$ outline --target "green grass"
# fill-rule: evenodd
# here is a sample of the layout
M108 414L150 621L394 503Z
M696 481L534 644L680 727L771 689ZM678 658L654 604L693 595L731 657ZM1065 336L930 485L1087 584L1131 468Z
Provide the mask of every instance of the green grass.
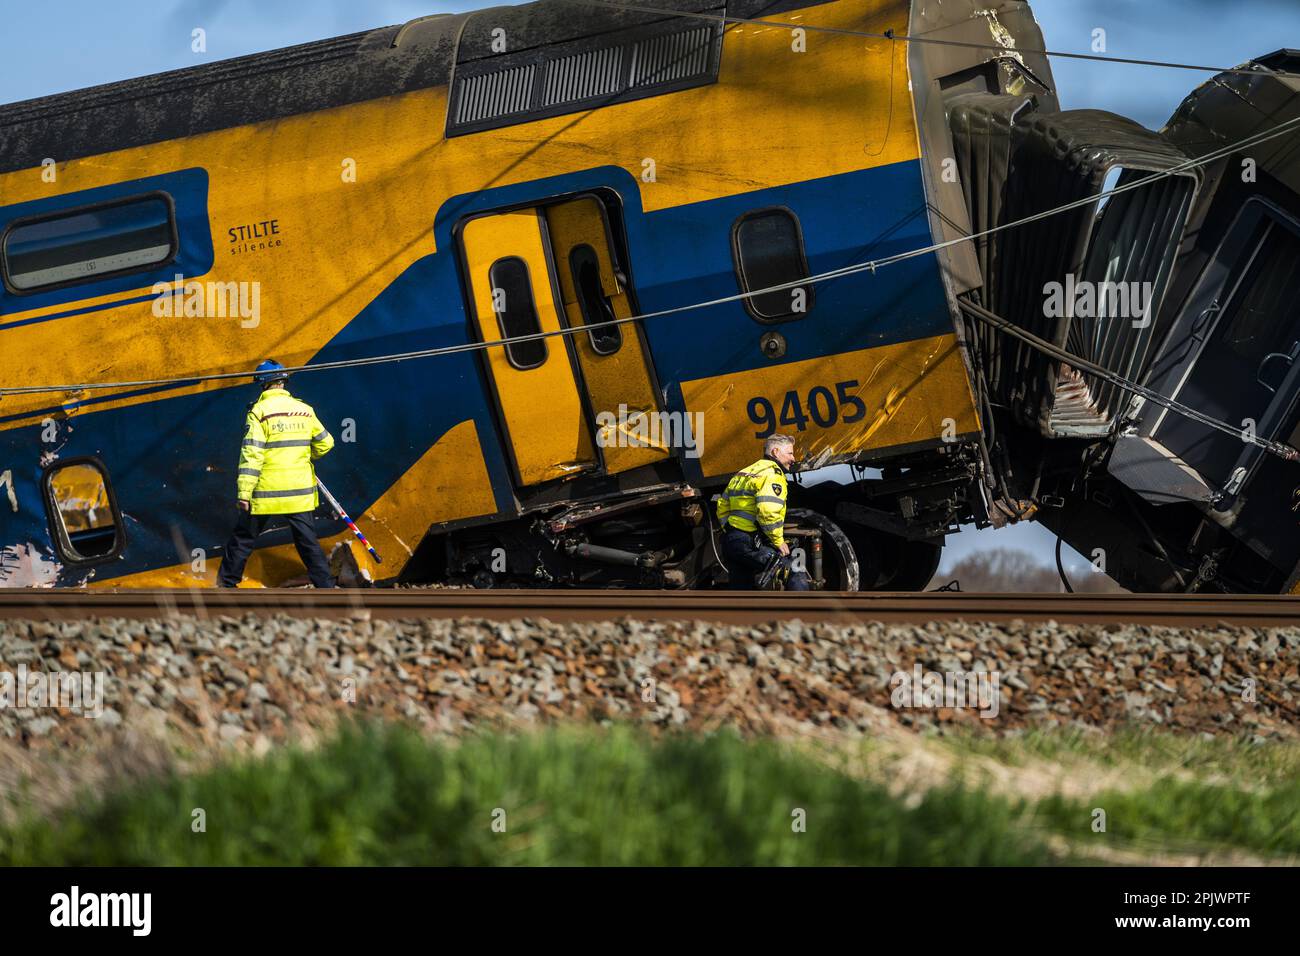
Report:
M1253 741L1249 736L1220 735L1208 738L1199 735L1179 734L1145 728L1123 729L1106 733L1069 728L1061 729L1031 729L1019 734L1001 736L954 733L940 739L960 752L983 755L1013 766L1022 766L1039 758L1068 764L1087 761L1107 767L1135 767L1154 774L1183 772L1249 789L1283 783L1300 778L1300 742L1288 740Z
M1092 766L1119 770L1131 775L1131 789L1102 788L1082 800L1054 796L1038 801L1035 810L1036 824L1075 839L1106 841L1110 845L1174 850L1248 850L1263 856L1300 857L1300 743L1293 741L1255 741L1245 736L1205 737L1145 729L1125 729L1106 734L1074 729L1032 730L1012 736L953 735L943 741L962 755L976 754L1017 768L1048 760L1076 778ZM1092 834L1092 809L1106 811L1106 834Z
M1039 802L1035 812L1040 824L1067 835L1089 834L1093 808L1106 811L1106 831L1086 838L1102 840L1113 846L1156 847L1174 851L1202 850L1249 850L1266 857L1300 857L1300 781L1293 780L1256 792L1165 777L1142 789L1128 792L1106 792L1084 801L1050 797Z
M1010 765L1049 761L1051 766L1110 766L1134 769L1133 785L1078 797L1019 798L1013 790L991 788L961 760L946 782L906 801L885 789L889 770L853 771L852 749L819 754L767 740L743 740L731 734L651 738L631 728L559 728L528 735L475 734L454 742L433 742L402 726L348 726L317 750L279 749L261 760L244 760L190 776L173 776L112 791L51 817L19 807L19 822L0 830L0 865L1031 865L1062 861L1047 848L1048 834L1064 836L1080 861L1094 848L1182 852L1238 850L1263 858L1300 858L1300 774L1295 774L1298 746L1135 732L1107 737L1058 730L1005 738L939 738L944 745ZM206 812L206 833L190 829L195 807ZM1092 832L1094 808L1106 810L1106 832ZM796 810L804 811L805 831L795 833Z
M0 833L0 865L14 865L537 864L680 865L946 864L1021 865L1051 862L1048 851L1017 822L1022 809L1015 802L954 786L932 790L915 806L906 806L875 783L863 783L768 741L743 741L729 734L651 740L624 728L606 732L561 730L526 736L472 736L452 745L428 742L407 729L350 728L318 751L283 750L262 761L229 765L201 775L133 787L48 820L31 817ZM206 833L191 832L191 810L206 810ZM494 809L504 808L506 831L493 832ZM796 808L806 812L806 832L793 832Z

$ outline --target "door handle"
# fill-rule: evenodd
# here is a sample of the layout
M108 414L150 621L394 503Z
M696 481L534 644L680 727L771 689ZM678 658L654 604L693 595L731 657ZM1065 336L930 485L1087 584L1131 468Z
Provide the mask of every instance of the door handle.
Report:
M1217 314L1222 307L1216 298L1210 305L1199 314L1191 329L1191 337L1195 340L1200 341L1204 336L1204 328L1211 316Z
M1257 383L1276 395L1276 388L1265 381L1263 375L1265 368L1269 362L1275 359L1280 359L1286 362L1288 369L1293 365L1300 349L1300 341L1294 343L1289 353L1274 352L1268 354L1262 359L1257 368Z

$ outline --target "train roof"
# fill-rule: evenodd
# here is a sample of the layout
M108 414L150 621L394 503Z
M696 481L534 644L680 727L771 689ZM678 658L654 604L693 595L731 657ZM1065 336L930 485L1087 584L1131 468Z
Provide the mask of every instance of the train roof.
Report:
M1241 68L1251 72L1218 75L1200 85L1184 99L1161 131L1163 135L1193 157L1199 157L1296 119L1300 112L1300 50L1282 49L1270 54L1254 58ZM1293 191L1300 192L1300 157L1295 148L1295 133L1250 147L1250 158Z
M464 14L437 14L397 25L0 106L0 173L36 167L47 157L63 161L449 84L453 67L492 56L492 30L504 28L511 54L674 19L662 14L604 7L581 0L547 0L516 6L495 7ZM655 0L655 6L686 12L706 12L751 17L817 5L827 0Z

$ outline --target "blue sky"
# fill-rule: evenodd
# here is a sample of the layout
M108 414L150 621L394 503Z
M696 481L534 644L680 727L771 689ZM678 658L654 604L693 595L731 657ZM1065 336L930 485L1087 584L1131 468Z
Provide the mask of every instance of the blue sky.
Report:
M279 0L105 0L0 0L0 104L27 99L401 22L431 13L463 11L496 4L434 0L322 0L292 4ZM1090 53L1094 29L1105 29L1106 55L1178 61L1225 67L1286 46L1300 48L1300 0L1036 0L1032 5L1050 50ZM1209 75L1192 71L1056 59L1053 68L1062 108L1106 108L1158 129L1188 92ZM1054 539L1041 525L1027 524L999 531L965 532L949 540L944 567L975 549L998 546L1027 548L1049 563ZM190 47L194 28L206 31L207 53L197 55Z

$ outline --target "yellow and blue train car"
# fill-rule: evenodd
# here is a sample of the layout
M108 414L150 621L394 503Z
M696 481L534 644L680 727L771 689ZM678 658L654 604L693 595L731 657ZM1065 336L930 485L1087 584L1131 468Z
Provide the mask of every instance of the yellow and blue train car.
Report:
M792 520L827 538L821 579L836 587L871 586L927 578L944 531L981 512L982 426L953 298L979 281L969 249L932 253L818 282L810 277L943 241L964 201L925 144L946 126L937 74L965 83L1018 82L1004 60L978 49L911 48L886 36L924 29L939 35L1041 39L1024 3L1004 3L1001 21L972 2L930 11L904 0L662 0L656 7L549 0L411 23L0 108L0 582L9 585L159 586L211 583L234 515L235 474L246 407L257 395L246 373L268 356L298 368L289 389L313 405L338 442L318 472L388 560L368 572L476 580L699 586L711 583L708 492L760 454L763 436L789 431L807 463L870 463L884 468L873 505L859 483L795 487ZM275 586L301 573L286 536L268 535L249 565L249 581ZM1016 68L1050 77L1044 60L1026 53ZM351 538L321 514L328 546Z

